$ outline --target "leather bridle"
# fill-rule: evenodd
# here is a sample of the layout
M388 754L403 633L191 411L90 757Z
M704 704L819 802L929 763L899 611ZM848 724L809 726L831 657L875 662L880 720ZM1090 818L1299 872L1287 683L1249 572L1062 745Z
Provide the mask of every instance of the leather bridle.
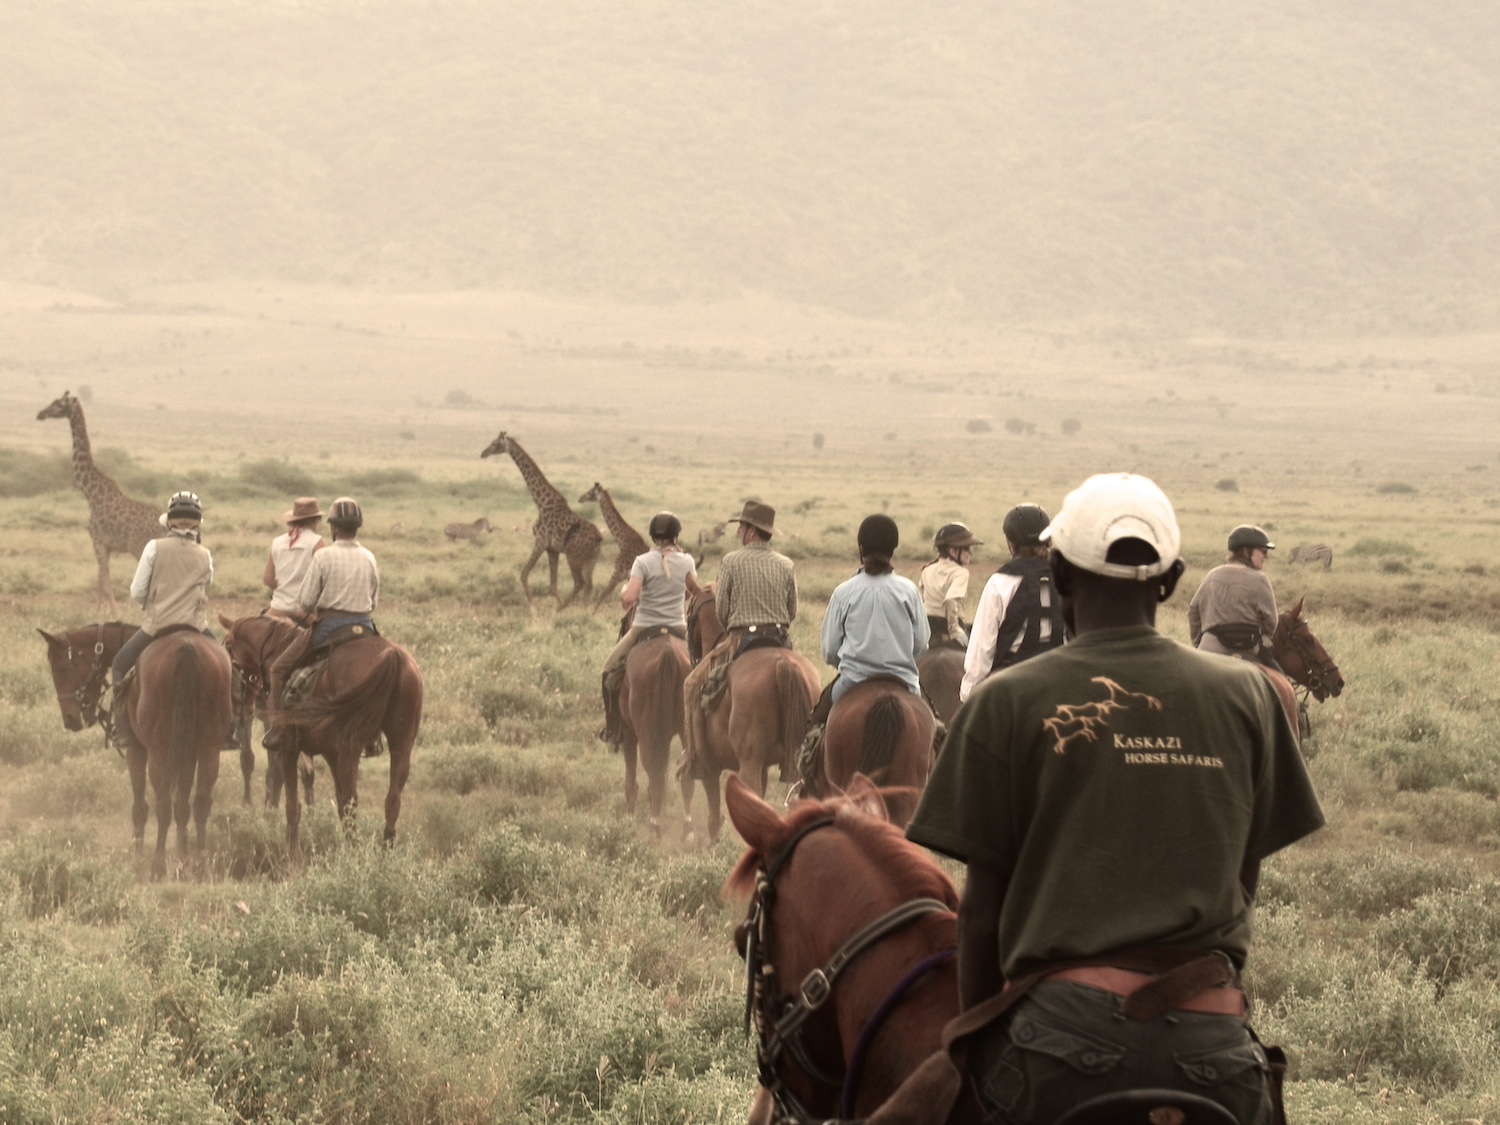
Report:
M1334 692L1334 683L1338 674L1337 664L1325 653L1320 657L1310 636L1305 635L1309 630L1305 621L1291 622L1284 616L1279 627L1286 644L1302 663L1306 677L1299 685L1321 702Z
M781 992L774 967L766 958L771 929L771 911L776 895L775 881L798 843L809 834L834 823L832 816L809 822L798 829L767 863L760 864L747 917L737 931L737 941L746 964L746 1033L753 1026L756 1031L759 1078L775 1103L773 1125L809 1125L826 1120L810 1113L781 1077L782 1064L790 1062L820 1086L841 1092L840 1105L843 1116L852 1114L859 1086L863 1061L876 1034L898 1001L927 972L954 957L955 949L943 950L921 961L890 991L863 1028L845 1073L833 1074L813 1059L801 1035L805 1023L828 1001L839 978L859 956L889 936L934 913L952 913L951 905L933 898L913 899L887 912L843 942L825 965L808 973L791 996Z

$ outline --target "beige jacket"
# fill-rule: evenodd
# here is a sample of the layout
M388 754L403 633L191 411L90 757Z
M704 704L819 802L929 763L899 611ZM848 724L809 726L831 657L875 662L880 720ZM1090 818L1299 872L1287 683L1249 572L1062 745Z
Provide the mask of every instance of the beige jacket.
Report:
M171 534L153 541L155 549L143 609L142 630L153 636L171 625L190 625L199 631L207 627L207 590L212 578L211 553L192 539L178 534Z
M1264 645L1268 647L1277 624L1277 610L1270 579L1264 572L1240 562L1230 562L1214 568L1205 577L1188 608L1188 620L1192 645L1200 648L1206 634L1220 625L1253 624L1259 627ZM1220 647L1212 642L1209 647L1218 652Z

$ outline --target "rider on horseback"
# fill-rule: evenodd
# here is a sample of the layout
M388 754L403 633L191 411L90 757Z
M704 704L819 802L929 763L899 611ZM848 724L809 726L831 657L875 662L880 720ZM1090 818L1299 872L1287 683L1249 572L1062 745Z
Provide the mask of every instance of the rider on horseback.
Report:
M1187 608L1191 642L1200 650L1262 662L1276 669L1277 665L1270 651L1278 617L1273 589L1264 568L1273 545L1264 529L1250 524L1235 527L1228 538L1229 560L1207 573Z
M918 583L929 625L932 645L948 644L961 649L967 646L968 636L962 617L969 581L967 566L972 558L974 547L983 545L962 522L953 522L940 527L933 540L937 558L924 566L920 573Z
M1250 942L1252 904L1262 859L1315 831L1324 822L1291 727L1266 676L1237 662L1205 658L1155 631L1157 606L1172 594L1183 572L1178 525L1169 500L1146 478L1120 473L1094 476L1073 492L1041 538L1051 544L1050 564L1075 641L987 679L959 713L908 831L909 838L968 864L958 922L960 1019L946 1031L989 1114L1009 1120L1052 1121L1085 1100L1135 1086L1186 1090L1212 1098L1248 1125L1271 1121L1274 1073L1266 1051L1250 1033L1239 980Z
M1059 599L1056 595L1040 535L1050 522L1047 513L1037 504L1024 503L1009 510L1002 525L1011 557L986 583L976 610L959 698L966 701L976 686L991 674L1065 643Z
M897 678L914 694L920 693L916 660L927 647L930 633L920 594L910 580L893 573L891 560L899 543L899 529L893 519L881 514L867 516L856 533L861 569L833 591L822 623L821 644L823 659L839 673L825 689L809 717L810 732L824 727L835 703L854 685L876 677Z
M629 652L646 632L656 633L665 629L680 637L686 634L685 598L698 593L694 560L678 546L682 523L672 512L661 512L652 518L648 530L653 548L633 561L630 577L621 595L622 609L632 614L630 624L608 656L602 668L602 688L606 723L599 739L615 747L621 743L619 693Z
M300 621L302 616L297 599L314 554L328 544L316 530L324 516L315 497L303 497L296 500L292 509L283 516L287 531L273 540L263 574L263 584L273 592L268 611L270 615Z
M214 575L211 553L199 543L202 513L199 497L190 491L179 491L170 498L165 514L160 518L169 531L165 536L148 541L143 550L130 589L131 598L143 609L142 627L125 642L112 662L111 741L118 749L140 748L126 711L127 691L120 690L121 684L147 646L165 629L184 626L197 629L212 638L207 615L207 591Z
M262 744L269 750L280 750L285 731L275 720L282 708L287 680L308 654L327 642L335 630L354 625L376 632L371 616L378 605L379 575L374 555L355 538L364 518L358 502L345 496L334 501L327 516L334 542L314 554L298 594L297 609L312 625L302 630L269 669L268 729Z

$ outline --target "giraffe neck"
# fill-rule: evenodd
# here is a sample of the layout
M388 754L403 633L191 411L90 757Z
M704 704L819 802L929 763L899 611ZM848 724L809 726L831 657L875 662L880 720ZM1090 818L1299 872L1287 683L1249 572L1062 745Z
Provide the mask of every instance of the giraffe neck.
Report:
M94 463L82 408L80 404L74 403L69 413L69 420L73 443L72 466L76 484L89 498L104 492L107 486L113 483Z
M511 440L506 447L521 473L531 495L539 510L568 512L572 511L565 498L546 478L538 466L520 446Z
M638 537L624 520L614 503L608 491L601 487L599 491L599 505L606 524L613 536L619 541Z

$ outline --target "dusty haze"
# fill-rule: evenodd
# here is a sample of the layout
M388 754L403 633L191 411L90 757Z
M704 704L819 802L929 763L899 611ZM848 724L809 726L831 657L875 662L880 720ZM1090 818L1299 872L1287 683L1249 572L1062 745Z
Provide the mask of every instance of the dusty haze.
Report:
M546 3L251 2L11 0L0 18L0 277L126 296L147 284L240 280L402 290L505 289L611 301L719 300L751 295L858 315L1138 326L1177 332L1388 334L1500 328L1500 153L1495 145L1500 19L1490 0L1276 0L1254 5L1164 0L1109 6L1075 0L817 5L781 0L742 5L550 0Z

